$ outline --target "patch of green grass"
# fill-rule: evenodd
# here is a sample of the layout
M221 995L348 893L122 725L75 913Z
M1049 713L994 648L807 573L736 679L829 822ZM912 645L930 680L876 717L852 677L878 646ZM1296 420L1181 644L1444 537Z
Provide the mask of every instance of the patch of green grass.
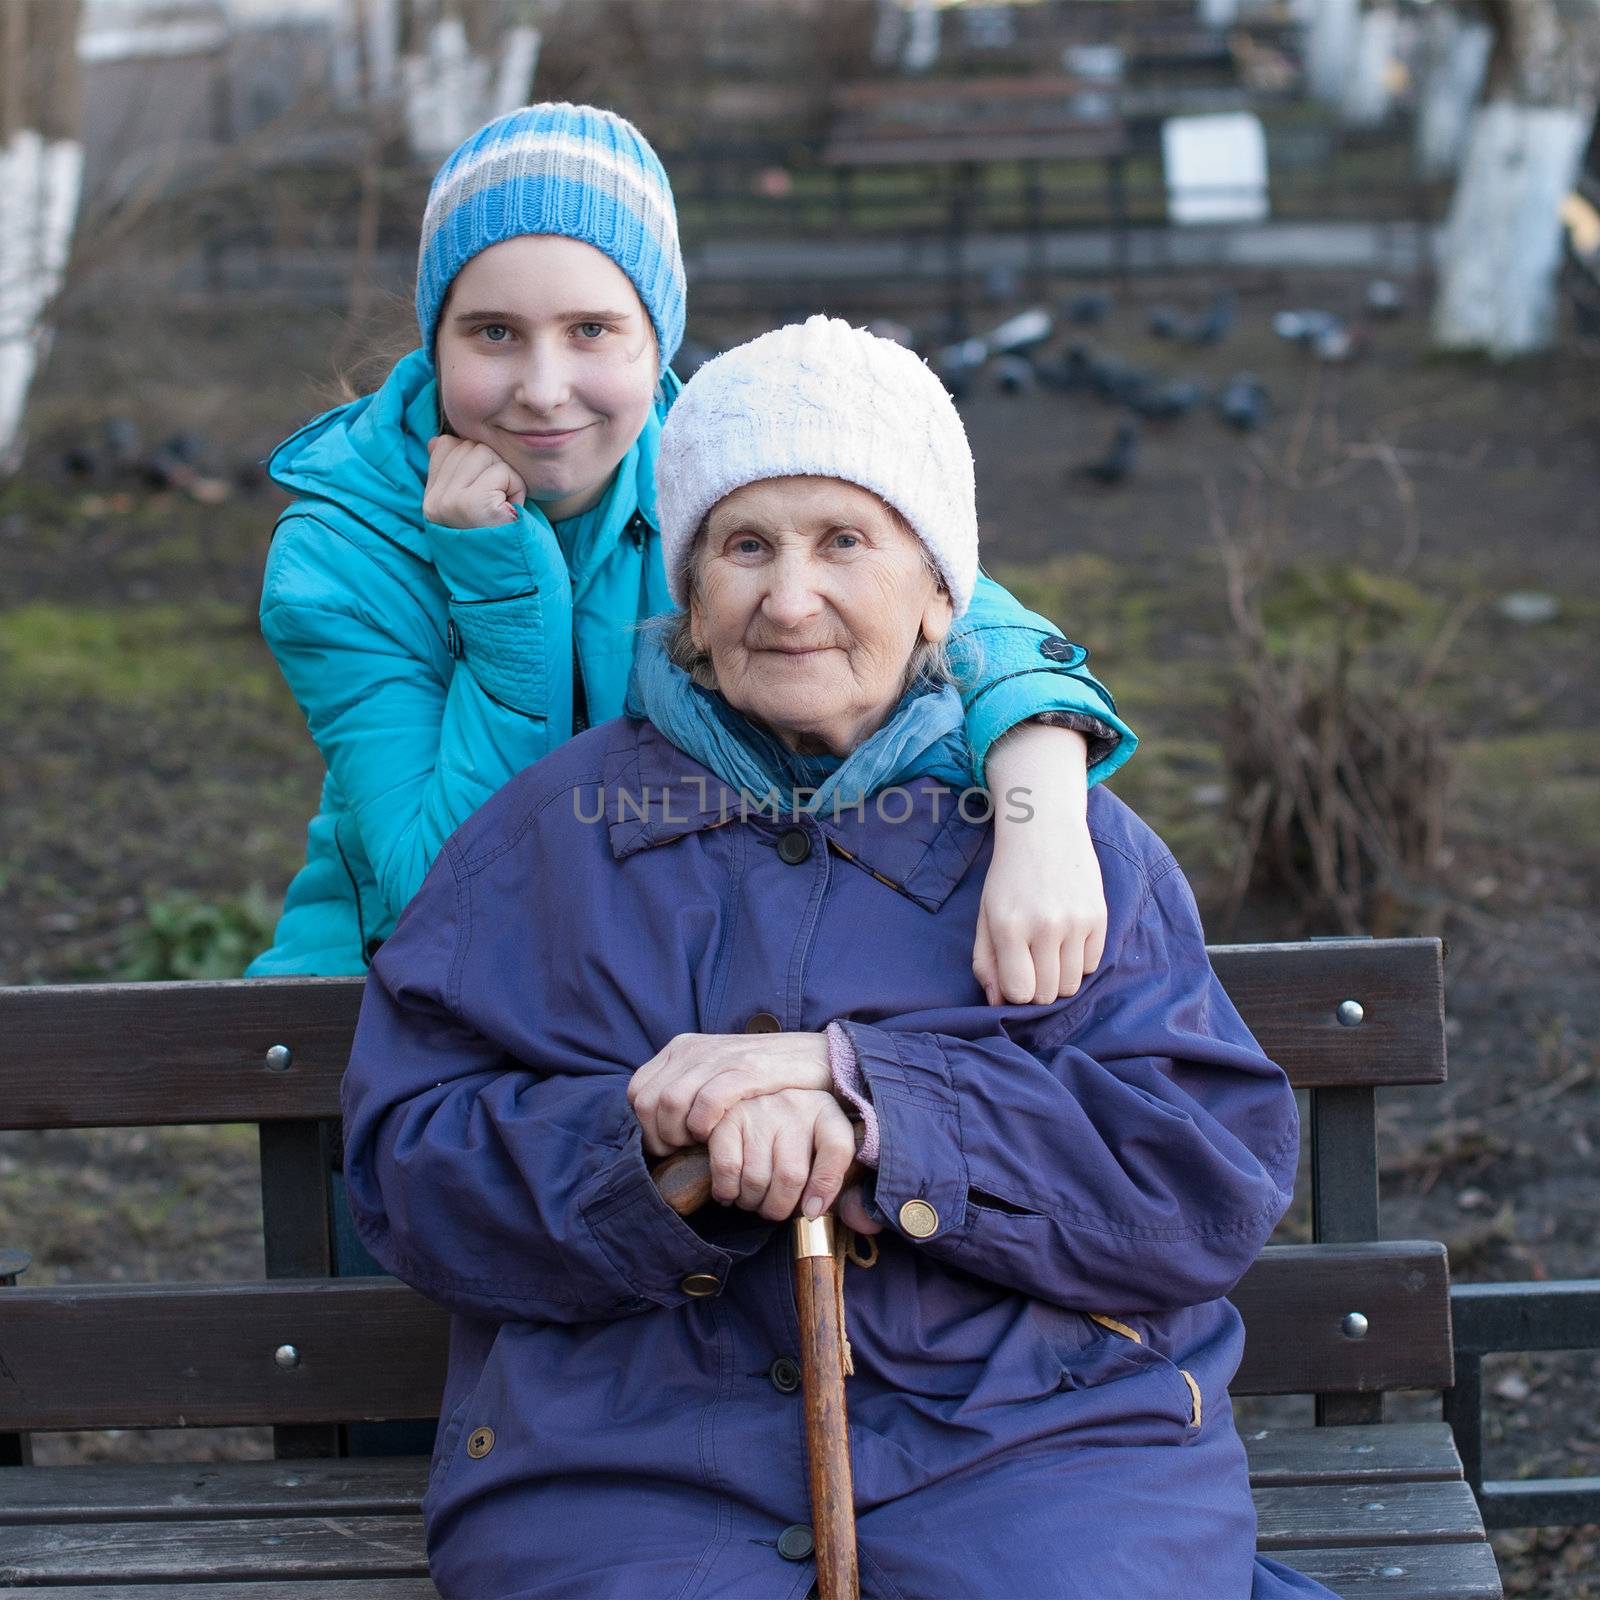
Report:
M92 700L124 707L157 706L215 696L219 691L263 704L285 695L270 658L255 632L254 621L236 606L211 600L180 605L162 603L113 608L37 602L0 613L0 694L10 703L21 697Z
M1572 847L1593 853L1600 838L1600 730L1547 728L1537 731L1464 741L1456 747L1455 815L1477 817L1480 828L1513 828L1520 837L1530 834L1564 838Z

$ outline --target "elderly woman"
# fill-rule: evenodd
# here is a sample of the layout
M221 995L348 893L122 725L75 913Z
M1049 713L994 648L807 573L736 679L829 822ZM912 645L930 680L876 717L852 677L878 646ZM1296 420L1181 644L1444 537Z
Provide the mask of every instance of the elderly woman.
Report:
M1327 1591L1255 1554L1255 1518L1226 1393L1243 1341L1228 1294L1287 1205L1298 1143L1293 1098L1211 973L1190 889L1162 842L1102 786L1088 805L1110 912L1105 959L1072 1000L989 1007L969 959L992 832L982 791L964 791L961 695L939 678L940 642L970 597L978 563L971 458L953 406L914 355L817 317L759 338L700 369L664 425L660 474L664 553L682 618L640 652L628 716L590 730L513 780L454 836L373 966L345 1088L347 1179L361 1236L380 1262L455 1313L443 1416L425 1506L433 1577L448 1600L801 1600L813 1578L787 1217L835 1203L862 1127L860 1163L839 1209L876 1246L847 1270L848 1392L863 1592L880 1600L1127 1596L1131 1600L1277 1600ZM710 1147L716 1204L683 1221L658 1196L648 1159L702 1140ZM534 888L560 915L529 916Z

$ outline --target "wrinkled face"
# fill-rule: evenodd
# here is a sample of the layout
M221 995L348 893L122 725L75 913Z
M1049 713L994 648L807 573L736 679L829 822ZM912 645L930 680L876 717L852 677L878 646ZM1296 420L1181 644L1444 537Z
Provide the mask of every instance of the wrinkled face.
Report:
M930 569L918 541L877 496L851 483L816 477L785 477L747 484L721 500L708 515L695 552L696 574L688 606L694 645L710 657L720 693L736 709L773 730L792 750L845 754L883 724L899 699L910 657L919 640L942 641L952 624L951 601Z
M447 422L455 435L488 445L524 479L531 499L554 521L573 515L599 502L618 464L639 436L651 411L657 384L657 348L650 320L630 280L610 258L586 243L560 236L536 235L505 240L472 257L452 283L439 321L435 349L441 401Z

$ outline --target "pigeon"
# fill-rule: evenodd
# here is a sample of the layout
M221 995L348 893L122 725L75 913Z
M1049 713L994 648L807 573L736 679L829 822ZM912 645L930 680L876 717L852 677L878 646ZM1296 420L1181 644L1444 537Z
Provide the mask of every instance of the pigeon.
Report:
M1398 317L1405 308L1405 295L1403 289L1392 280L1380 279L1371 281L1365 288L1365 301L1367 308L1375 315L1382 317Z
M1033 363L1024 354L1006 353L997 357L994 364L995 375L998 388L1004 393L1014 395L1028 392L1036 386L1037 376Z
M81 442L71 446L61 453L58 464L67 477L80 481L88 481L99 475L100 459L96 451L88 445Z
M1323 309L1280 310L1273 316L1272 325L1278 336L1290 342L1311 343L1322 333L1341 320L1333 313Z
M1035 370L1041 384L1059 392L1069 392L1088 386L1090 361L1087 350L1081 346L1071 346L1060 360L1052 362L1034 362Z
M988 350L983 341L978 339L968 339L945 347L935 357L934 370L953 399L960 400L969 388L972 379L988 358Z
M1319 360L1328 364L1341 364L1350 360L1359 350L1360 341L1355 331L1340 319L1334 317L1328 324L1316 333L1310 341L1311 346Z
M1098 325L1104 321L1110 309L1111 303L1110 297L1104 293L1092 292L1071 297L1062 306L1063 313L1071 323L1081 326Z
M1184 320L1175 308L1165 305L1158 305L1149 311L1146 321L1147 332L1153 337L1163 339L1176 339L1181 335Z
M1127 404L1140 417L1149 421L1161 421L1174 420L1188 414L1202 400L1203 392L1199 385L1184 379L1142 388L1128 397Z
M1107 486L1114 486L1123 482L1133 468L1137 457L1139 434L1135 423L1124 421L1118 423L1106 455L1101 459L1079 465L1075 470L1076 474Z
M1007 320L991 331L983 341L990 352L998 354L1007 353L1022 354L1037 348L1047 342L1054 332L1054 319L1043 308L1032 308Z
M1200 345L1220 343L1231 331L1236 317L1237 299L1233 291L1225 290L1217 295L1208 311L1189 328L1185 337L1190 344Z
M984 294L992 305L1002 305L1017 299L1020 291L1020 279L1016 270L1008 265L996 264L989 267L983 275Z
M915 349L916 339L911 329L904 324L887 318L877 318L867 323L865 331L906 348Z
M1148 385L1148 376L1139 369L1114 357L1089 359L1086 374L1090 385L1100 398L1112 404L1125 404Z
M1248 373L1240 373L1230 380L1219 395L1218 406L1222 418L1237 430L1247 433L1256 430L1264 420L1267 398L1266 391L1257 378Z
M126 468L137 464L140 456L141 440L138 428L131 420L123 417L109 417L102 424L102 440L107 454L116 466Z

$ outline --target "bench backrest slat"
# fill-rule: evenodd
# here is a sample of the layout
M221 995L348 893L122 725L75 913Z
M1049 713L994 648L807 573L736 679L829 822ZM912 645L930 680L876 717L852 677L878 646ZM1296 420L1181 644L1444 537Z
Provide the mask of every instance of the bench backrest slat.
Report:
M1 1300L0 1430L274 1423L304 1424L435 1415L443 1383L448 1319L443 1311L393 1279L4 1290ZM1448 1300L1443 1247L1432 1242L1268 1247L1233 1295L1250 1332L1236 1393L1359 1392L1444 1386L1450 1382ZM1340 1321L1352 1309L1364 1312L1370 1329L1361 1341L1345 1337ZM283 1344L296 1347L297 1364L282 1368L274 1355Z
M338 1089L359 1007L362 979L247 979L207 984L148 984L0 987L0 1129L63 1128L328 1119L339 1115ZM1213 947L1211 957L1231 997L1267 1051L1301 1088L1436 1083L1444 1080L1442 955L1437 939ZM1365 1019L1356 1027L1340 1025L1337 1007L1348 998L1361 1004ZM284 1071L268 1066L268 1050L287 1046L291 1060Z

